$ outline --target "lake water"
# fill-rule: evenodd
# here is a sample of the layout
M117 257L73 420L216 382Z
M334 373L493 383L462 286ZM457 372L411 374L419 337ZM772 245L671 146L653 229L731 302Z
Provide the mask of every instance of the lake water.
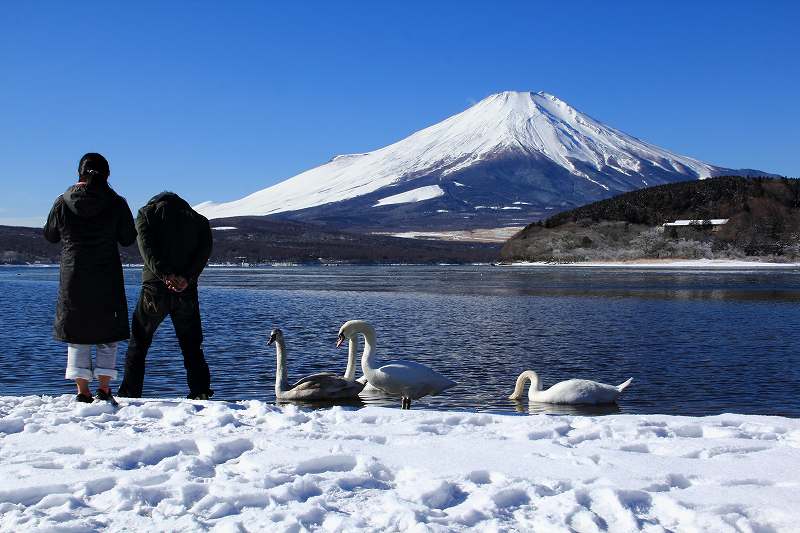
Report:
M271 328L282 327L286 338L290 378L325 370L344 371L347 350L334 348L338 327L347 319L360 318L370 321L378 332L378 358L409 358L429 365L460 384L441 395L416 401L414 408L536 413L540 412L601 414L614 412L701 415L729 412L800 416L800 269L742 271L608 268L451 266L425 267L340 266L243 269L207 269L201 281L200 297L206 340L203 346L211 369L215 400L273 399L275 351L265 344ZM74 393L74 385L63 379L66 346L50 338L58 281L58 268L4 267L0 269L0 395ZM635 381L615 408L569 408L508 401L516 376L525 369L535 369L547 385L576 376L616 384L633 375ZM169 319L161 327L148 357L145 396L174 397L187 394L181 355ZM126 287L131 311L139 294L140 270L126 269ZM400 406L396 399L374 398L368 402ZM121 372L126 348L122 343L117 367Z

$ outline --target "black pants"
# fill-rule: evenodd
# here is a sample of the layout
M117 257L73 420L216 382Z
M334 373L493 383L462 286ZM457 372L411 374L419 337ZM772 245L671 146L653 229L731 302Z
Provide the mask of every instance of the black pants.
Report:
M118 392L118 396L138 398L142 395L145 371L145 359L157 329L167 315L171 317L183 356L190 396L201 394L212 394L210 387L210 372L201 347L203 339L197 288L189 286L183 293L176 293L169 290L160 282L143 284L140 296L132 320L131 337L126 355L124 376Z

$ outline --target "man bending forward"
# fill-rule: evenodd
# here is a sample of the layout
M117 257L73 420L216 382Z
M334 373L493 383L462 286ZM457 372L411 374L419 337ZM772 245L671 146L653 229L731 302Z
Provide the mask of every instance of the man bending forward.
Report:
M191 208L187 202L174 193L164 192L154 197L139 210L136 222L138 245L144 262L141 293L132 320L131 337L126 356L124 376L117 395L124 397L142 397L146 356L156 330L167 315L171 317L183 356L189 390L189 399L207 399L214 393L210 388L210 372L201 347L203 338L198 298L197 281L211 254L212 236L208 220Z

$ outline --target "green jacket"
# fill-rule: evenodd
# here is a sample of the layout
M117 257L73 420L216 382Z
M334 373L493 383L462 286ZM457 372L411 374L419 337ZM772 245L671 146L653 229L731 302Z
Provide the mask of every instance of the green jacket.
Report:
M196 286L198 279L210 257L212 249L212 234L209 222L206 218L193 210L187 202L174 193L164 192L154 197L143 207L139 210L136 222L138 246L144 262L142 283L163 282L164 277L170 274L184 276L188 281L190 286Z

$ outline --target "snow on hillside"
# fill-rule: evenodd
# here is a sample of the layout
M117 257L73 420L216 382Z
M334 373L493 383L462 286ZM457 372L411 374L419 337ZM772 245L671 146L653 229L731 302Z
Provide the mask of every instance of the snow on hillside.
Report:
M368 153L339 156L324 164L239 200L223 203L205 202L194 207L209 218L269 214L298 210L354 198L422 176L434 174L444 177L481 161L494 158L501 154L514 154L547 160L592 183L602 192L610 188L577 167L576 162L598 170L610 169L635 177L645 163L689 179L710 177L717 167L658 148L605 125L578 111L554 96L543 92L503 92L488 97L462 112L391 145Z
M543 531L618 532L647 531L795 531L800 520L800 420L759 416L726 415L702 418L662 416L517 416L379 408L304 410L292 406L281 408L256 401L234 403L175 400L131 400L117 410L106 404L75 404L70 397L0 397L0 531L40 530L45 531L383 531Z
M756 259L750 260L714 259L648 259L609 261L592 261L561 263L549 262L528 262L522 261L504 264L504 266L543 268L610 268L633 269L684 269L688 271L707 270L726 270L744 273L766 269L781 270L800 270L800 263L792 262L772 262Z
M374 207L424 201L445 195L443 189L438 185L432 185L415 189L380 199L375 205Z

